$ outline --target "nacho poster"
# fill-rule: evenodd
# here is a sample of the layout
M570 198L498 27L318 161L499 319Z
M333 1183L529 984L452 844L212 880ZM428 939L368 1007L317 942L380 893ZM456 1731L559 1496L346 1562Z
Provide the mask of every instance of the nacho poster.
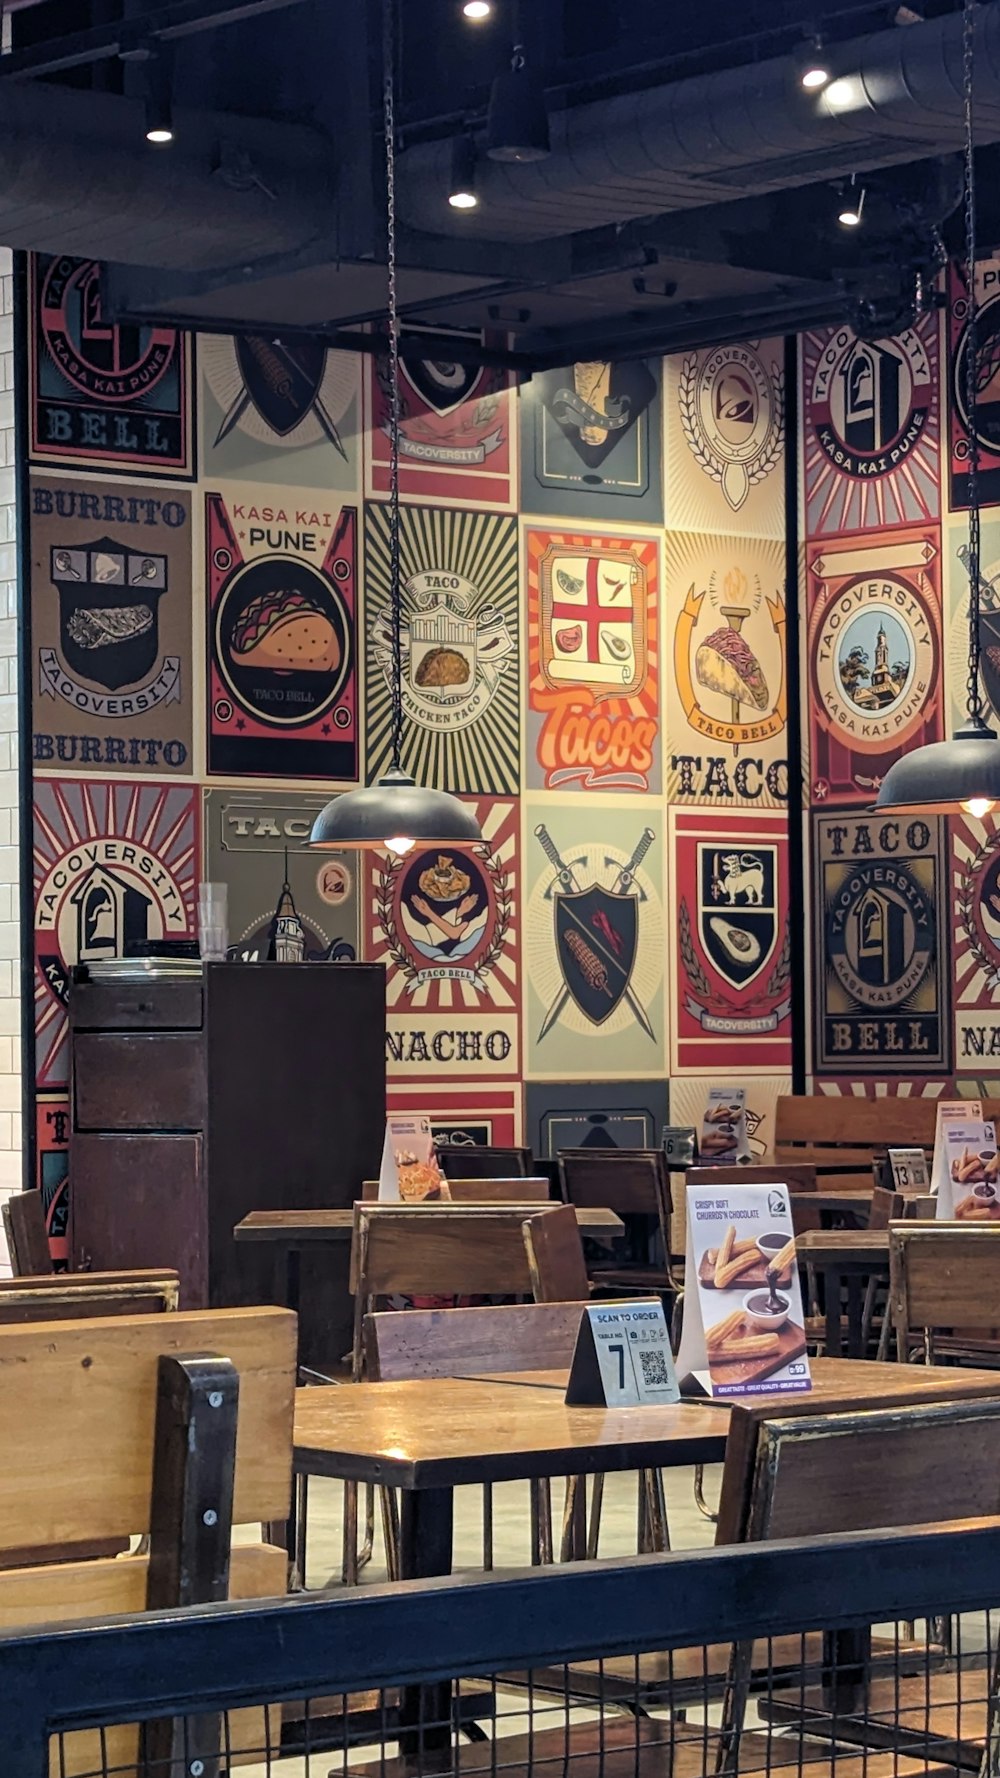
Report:
M192 550L190 497L186 490L54 476L33 471L30 479L31 635L33 658L33 760L39 768L192 774Z
M787 679L785 655L785 555L783 542L704 533L667 531L664 558L665 650L668 660L665 706L668 800L677 803L779 807L787 799Z
M400 361L400 495L433 503L510 508L515 504L514 480L516 407L509 371L450 359L438 335L438 357L416 358L406 355ZM366 429L369 495L385 497L389 489L389 408L387 359L369 356L366 361ZM465 348L473 342L468 335L455 335Z
M519 923L519 810L514 801L479 799L471 802L484 835L482 844L450 853L445 846L416 848L402 857L371 853L366 953L369 961L386 965L387 1075L435 1081L516 1076L519 1071L520 954Z
M356 614L358 509L312 494L230 490L205 496L206 591L209 634L208 695L208 773L355 780L359 770Z
M672 986L674 998L672 1071L713 1073L720 1069L774 1073L791 1066L791 992L787 823L783 815L673 810L669 814L672 892L677 910L677 952Z
M814 544L807 553L807 646L810 686L811 797L815 804L827 801L870 804L891 765L905 753L943 738L941 567L940 531L932 526L887 535Z
M190 477L194 472L191 417L191 336L168 326L111 322L104 313L99 262L60 255L33 254L29 256L29 377L30 455L36 461L89 468L102 464L114 472Z
M660 789L658 655L659 548L652 536L530 529L524 533L528 614L527 784L534 788L656 790Z

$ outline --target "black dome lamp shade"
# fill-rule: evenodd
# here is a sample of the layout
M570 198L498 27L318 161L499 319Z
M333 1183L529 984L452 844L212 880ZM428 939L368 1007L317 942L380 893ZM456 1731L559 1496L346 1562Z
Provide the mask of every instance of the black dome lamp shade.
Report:
M966 692L967 719L949 740L929 744L904 755L891 766L878 791L875 808L885 812L942 814L964 812L982 820L1000 804L1000 741L985 720L980 677L980 618L982 585L980 573L979 443L975 413L979 379L976 272L976 225L973 102L975 0L963 0L963 68L965 193L964 197L965 251L968 308L962 381L968 442L968 544L959 552L969 579L968 674Z
M399 474L400 434L399 331L396 282L395 197L395 0L383 0L382 27L383 114L386 159L387 209L389 449L389 557L391 657L391 766L375 784L337 796L320 812L313 825L309 845L319 849L380 848L402 857L418 845L470 846L482 841L481 829L471 808L444 790L421 788L402 766L402 626Z

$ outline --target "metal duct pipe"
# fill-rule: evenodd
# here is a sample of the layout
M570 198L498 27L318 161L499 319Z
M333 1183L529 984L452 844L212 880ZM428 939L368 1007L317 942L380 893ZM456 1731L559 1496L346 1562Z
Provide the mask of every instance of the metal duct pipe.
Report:
M836 78L820 93L805 93L787 56L570 108L552 118L552 155L532 164L480 163L479 208L459 213L447 205L450 142L410 148L399 161L400 211L407 224L442 235L481 236L500 241L532 241L819 181L867 169L923 159L962 146L962 16L958 13L904 29L894 28L836 48L832 53ZM976 135L981 143L1000 140L1000 3L977 8Z
M176 140L169 150L152 148L145 141L143 104L123 97L29 83L3 82L0 74L0 239L4 244L158 268L209 271L300 250L332 233L334 213L333 147L322 134L306 127L222 114L176 112Z

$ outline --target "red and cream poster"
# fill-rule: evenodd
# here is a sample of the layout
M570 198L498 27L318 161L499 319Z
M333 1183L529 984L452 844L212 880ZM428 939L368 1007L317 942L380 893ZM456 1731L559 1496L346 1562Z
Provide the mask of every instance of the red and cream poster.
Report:
M357 508L316 494L233 490L205 495L205 532L208 627L208 770L211 775L319 778L348 782L357 778L359 763L356 612L357 590Z
M387 1075L440 1082L513 1077L519 1073L519 925L520 883L518 803L509 800L479 799L471 802L484 834L482 845L449 853L446 847L416 848L401 858L375 853L370 864L367 946L368 961L386 965Z
M787 824L783 814L671 810L669 814L670 858L669 879L677 915L677 952L674 961L671 1073L706 1073L736 1080L749 1070L775 1075L791 1066L791 988Z
M928 525L882 536L832 540L812 545L807 554L808 659L811 745L810 780L812 803L871 803L888 769L903 753L943 737L942 639L940 531Z
M435 1142L453 1147L492 1146L509 1147L519 1144L521 1127L520 1086L508 1083L457 1081L447 1086L411 1084L404 1080L390 1078L387 1082L387 1108L390 1113L425 1114L429 1119Z
M526 748L526 780L529 788L656 791L660 788L659 651L658 640L659 550L656 538L635 533L585 532L574 528L525 530L529 673Z
M400 360L400 490L402 497L440 504L510 509L516 504L515 457L516 409L508 371L449 360L439 346L441 357ZM366 368L367 494L384 497L389 491L389 406L386 359L369 357ZM468 336L455 336L467 345Z
M951 885L954 911L953 946L955 1041L955 1072L977 1075L1000 1073L1000 826L995 818L982 822L962 813L950 819Z
M978 260L975 267L977 307L976 332L977 380L974 407L974 424L979 446L978 493L980 501L990 505L1000 500L1000 257ZM948 274L950 505L953 511L969 506L969 421L965 392L967 364L969 308L966 267L952 261Z

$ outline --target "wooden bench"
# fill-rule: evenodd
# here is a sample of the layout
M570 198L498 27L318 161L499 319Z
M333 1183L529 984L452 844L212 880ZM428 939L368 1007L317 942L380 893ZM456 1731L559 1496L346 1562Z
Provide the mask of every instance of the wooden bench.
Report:
M48 1320L62 1320L177 1311L179 1298L180 1276L173 1270L150 1269L128 1272L47 1274L0 1279L0 1325Z
M178 1504L164 1453L159 1361L213 1354L230 1361L238 1377L239 1406L232 1485L232 1523L250 1524L287 1519L290 1500L296 1345L296 1318L286 1311L266 1308L53 1321L0 1327L0 1424L4 1432L4 1460L0 1470L0 1629L19 1629L103 1613L140 1612L150 1604L188 1601L168 1598L175 1554L166 1524ZM53 1747L52 1772L60 1777L121 1767L120 1778L131 1778L138 1755L136 1728L124 1726L98 1731L72 1734ZM230 1598L280 1596L286 1589L286 1550L254 1542L234 1546L227 1563ZM54 1560L66 1547L152 1533L151 1554L87 1560ZM228 1730L234 1749L262 1746L265 1739L263 1714L252 1710L232 1716ZM205 1582L204 1598L219 1596L212 1588L193 1563L187 1566L191 1583ZM38 1559L28 1566L6 1566L33 1545ZM220 1523L226 1525L226 1502L218 1500Z
M870 1099L845 1095L814 1095L779 1096L776 1102L774 1152L778 1159L811 1163L817 1167L817 1188L836 1182L837 1188L870 1190L874 1181L874 1153L889 1147L923 1147L930 1159L933 1153L938 1102L934 1097L894 1095ZM983 1119L1000 1121L1000 1099L982 1100Z

